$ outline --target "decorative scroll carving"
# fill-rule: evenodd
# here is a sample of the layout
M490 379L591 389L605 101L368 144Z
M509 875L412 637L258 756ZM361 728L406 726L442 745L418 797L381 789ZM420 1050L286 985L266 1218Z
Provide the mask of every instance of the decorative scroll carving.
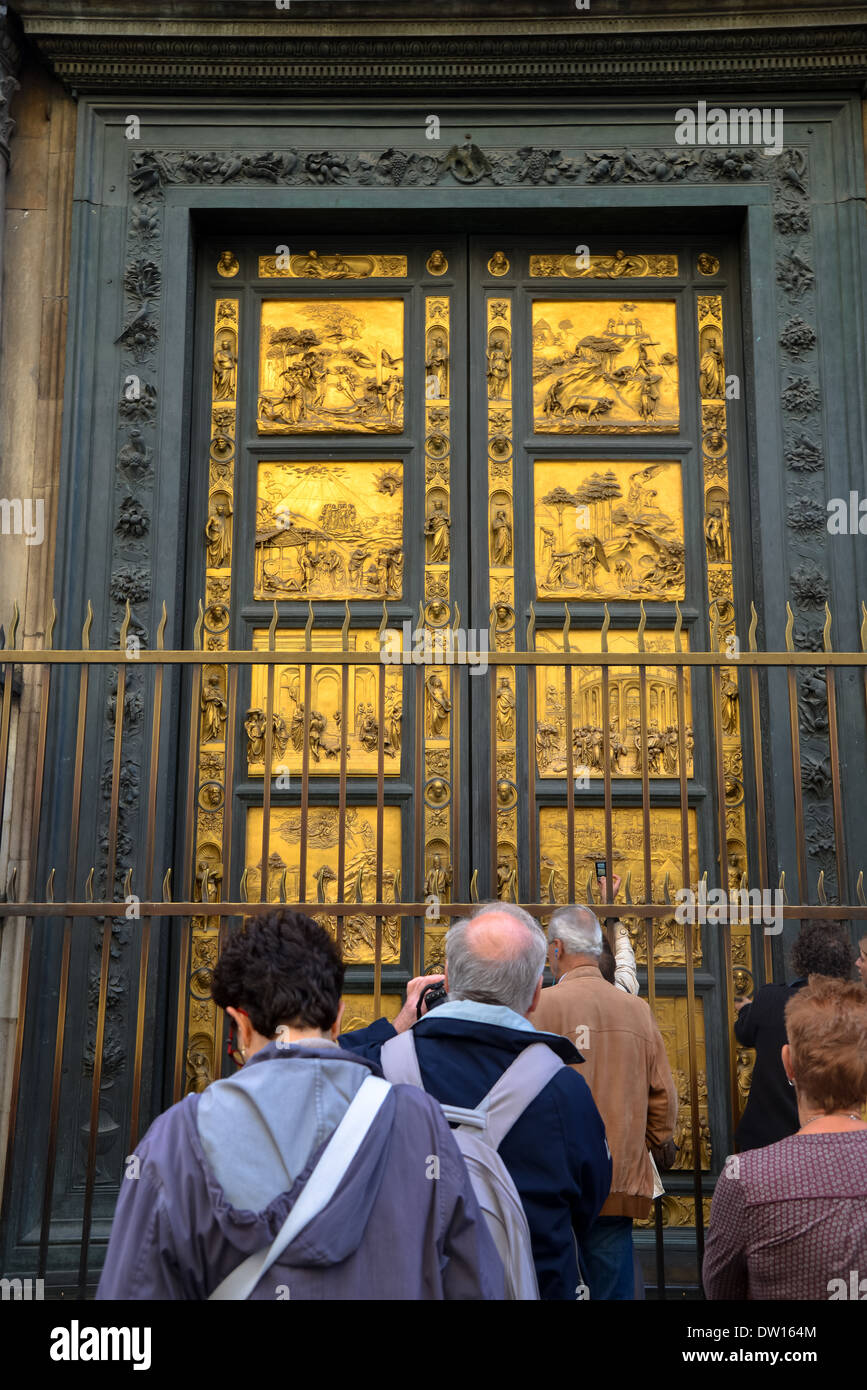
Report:
M578 278L601 279L640 278L670 278L678 275L678 256L672 255L641 254L619 250L612 255L599 253L587 253L584 257L573 254L531 254L529 262L530 278Z
M279 256L260 256L258 266L259 278L285 278L341 280L379 278L405 278L407 274L407 257L403 255L385 255L322 253L312 250L305 255L295 254Z

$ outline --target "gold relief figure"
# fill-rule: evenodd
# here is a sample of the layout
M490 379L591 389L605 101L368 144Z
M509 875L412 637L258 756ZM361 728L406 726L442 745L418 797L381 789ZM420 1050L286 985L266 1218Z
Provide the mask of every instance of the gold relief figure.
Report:
M215 902L219 900L222 877L222 864L213 860L202 858L197 862L196 873L195 900L204 903Z
M575 254L531 255L530 260L530 276L535 278L544 277L590 278L613 279L635 277L672 277L678 275L678 259L676 255L628 254L620 250L613 255L593 253L586 257L590 264L584 265Z
M426 399L449 399L449 361L448 338L445 328L437 326L427 332L426 374L436 388L426 391ZM432 423L436 423L433 419L433 412L431 412Z
M517 902L518 898L517 885L517 870L511 857L503 856L497 862L497 898L502 901Z
M712 276L718 273L720 266L720 260L715 256L708 253L703 253L698 256L697 263L700 273L705 276Z
M217 267L218 274L224 278L231 278L237 275L240 269L239 262L237 258L232 251L227 250L222 252L218 260Z
M266 725L266 720L264 711L260 709L250 709L247 714L244 725L248 740L247 757L248 764L261 762L264 757Z
M428 732L431 737L439 737L447 735L451 703L447 695L442 678L437 672L433 672L426 678L425 688L427 700Z
M496 566L507 566L510 562L512 555L512 527L506 507L497 507L491 523L491 563Z
M214 1078L212 1067L212 1039L206 1035L196 1035L190 1042L186 1056L187 1094L198 1094L204 1092Z
M402 465L343 463L260 464L257 509L255 597L261 598L297 595L312 598L401 597L403 578L403 542Z
M699 383L700 394L704 398L725 398L725 370L722 351L717 334L713 332L702 332Z
M737 1054L737 1091L739 1103L739 1109L742 1113L748 1100L756 1054L749 1049L739 1048Z
M509 395L511 353L508 336L503 330L491 334L488 355L487 377L489 399L498 400Z
M629 597L684 598L685 584L682 478L679 463L657 463L639 467L627 461L615 460L597 464L587 461L535 462L536 587L538 596L625 598Z
M210 513L205 529L207 545L207 561L210 568L228 568L231 558L231 507L226 494L215 494L212 500Z
M452 882L452 870L450 865L443 866L441 854L434 854L431 867L425 879L424 891L426 897L433 896L441 902L446 902L450 900L449 895Z
M211 675L205 682L201 693L202 733L204 742L217 742L222 740L226 720L227 706L222 694L221 682L216 675Z
M236 391L237 360L234 349L233 336L224 332L215 351L214 360L213 400L218 401L235 399Z
M429 273L435 276L440 276L446 273L448 269L448 262L442 250L434 250L429 257L426 263L426 267Z
M489 273L497 277L501 277L507 274L510 268L510 264L508 259L503 251L499 250L494 252L487 264Z
M424 534L428 541L428 560L433 563L445 562L449 556L449 534L451 522L443 501L437 498L430 514L425 521Z
M501 741L508 741L514 738L515 732L515 695L507 678L501 677L498 683L496 702L497 711L496 728L497 739Z
M535 430L545 432L568 433L590 431L599 433L677 431L679 424L678 358L675 303L667 301L643 301L640 305L596 300L533 302L533 390Z
M738 706L739 694L737 681L727 672L723 671L721 682L721 720L724 733L731 735L738 734Z
M403 427L403 303L399 300L291 300L265 301L262 308L258 431L265 434L311 432L400 432Z

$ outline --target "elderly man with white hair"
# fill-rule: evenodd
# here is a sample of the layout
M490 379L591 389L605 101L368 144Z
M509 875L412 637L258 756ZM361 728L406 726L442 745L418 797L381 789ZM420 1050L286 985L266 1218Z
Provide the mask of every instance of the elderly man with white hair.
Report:
M672 1137L677 1111L677 1094L661 1035L646 1002L608 984L598 968L603 946L602 928L593 911L574 905L556 910L548 925L548 959L557 984L543 991L533 1019L536 1027L576 1041L582 1053L581 1069L603 1118L613 1159L611 1192L590 1232L580 1239L581 1260L592 1300L634 1298L632 1219L646 1217L651 1212L654 1174L649 1149L663 1149Z
M515 1059L541 1038L530 1019L540 998L546 951L544 935L532 917L517 906L499 902L485 905L470 918L457 922L446 935L446 1001L416 1021L416 1005L421 990L432 981L430 975L409 982L407 1002L393 1025L382 1019L363 1030L341 1036L340 1045L376 1060L386 1041L411 1026L424 1089L442 1103L463 1108L476 1108ZM610 1189L611 1162L602 1121L585 1080L573 1068L582 1058L572 1042L553 1033L542 1038L562 1063L529 1102L498 1147L499 1155L511 1175L527 1217L540 1295L544 1299L586 1298L586 1286L579 1271L575 1242L583 1242Z

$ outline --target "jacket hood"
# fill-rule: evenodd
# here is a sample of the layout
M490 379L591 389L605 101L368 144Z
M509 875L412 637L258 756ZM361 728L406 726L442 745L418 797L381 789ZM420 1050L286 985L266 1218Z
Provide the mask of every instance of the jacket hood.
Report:
M517 1055L529 1046L541 1042L545 1043L567 1064L583 1062L584 1058L571 1042L563 1036L535 1029L531 1030L516 1029L465 1019L439 1017L439 1009L423 1016L412 1028L418 1038L459 1038L481 1045L485 1045Z
M273 1042L252 1058L234 1077L215 1082L199 1098L194 1114L194 1143L206 1173L215 1219L228 1241L247 1252L265 1246L273 1240L300 1195L320 1155L367 1075L381 1075L378 1065L332 1045L279 1047ZM389 1095L327 1208L304 1228L281 1256L280 1265L335 1265L353 1254L360 1244L385 1170L396 1100Z

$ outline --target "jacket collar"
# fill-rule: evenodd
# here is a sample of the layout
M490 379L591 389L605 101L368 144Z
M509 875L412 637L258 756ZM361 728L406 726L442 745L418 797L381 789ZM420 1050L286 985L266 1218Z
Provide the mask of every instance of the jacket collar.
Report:
M590 965L583 965L565 973L557 983L560 984L567 980L596 978L602 980L603 978L597 965L594 964Z
M491 1004L473 1000L448 1000L437 1007L441 1018L460 1018L480 1023L496 1025L514 1030L536 1032L531 1021L517 1013L507 1006Z
M528 1030L506 1027L493 1023L483 1023L470 1019L443 1016L444 1004L423 1017L412 1027L416 1037L428 1039L451 1039L462 1044L474 1043L493 1048L516 1056L527 1047L543 1041L567 1064L574 1064L585 1060L568 1038L533 1027Z
M322 1042L309 1045L295 1044L286 1045L277 1040L273 1040L249 1059L241 1070L264 1061L278 1059L318 1059L328 1061L351 1061L364 1064L376 1075L380 1075L380 1069L377 1064L369 1059L340 1047L335 1043Z

